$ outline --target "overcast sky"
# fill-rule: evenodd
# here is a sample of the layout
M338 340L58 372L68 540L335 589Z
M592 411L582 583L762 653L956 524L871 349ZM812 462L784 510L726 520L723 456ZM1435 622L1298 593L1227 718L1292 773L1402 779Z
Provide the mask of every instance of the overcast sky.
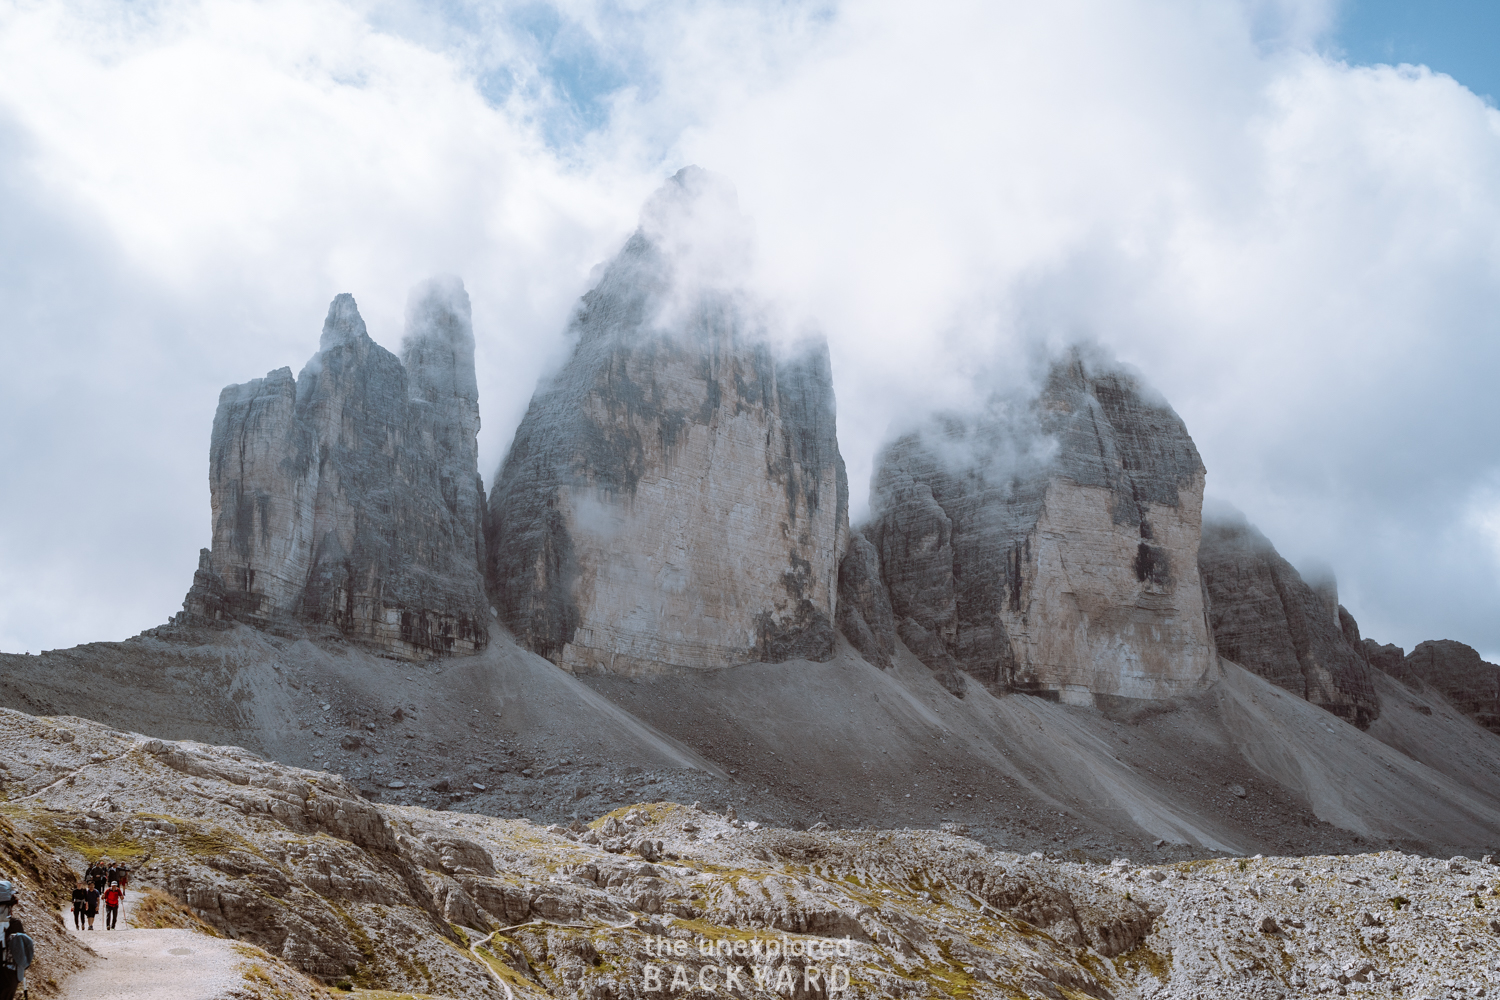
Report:
M408 288L433 273L458 273L473 297L482 409L481 470L489 483L538 377L564 357L564 321L595 267L622 244L646 196L682 164L697 163L731 178L755 227L758 284L794 326L829 337L856 519L863 511L873 455L891 429L1001 376L1028 344L1094 339L1143 371L1183 416L1206 461L1210 495L1241 508L1295 564L1329 563L1365 634L1409 648L1425 638L1457 638L1500 660L1500 392L1500 122L1472 38L1494 52L1494 20L1415 21L1398 12L1432 5L1241 0L1049 0L1045 3L545 2L514 5L321 0L109 3L21 0L0 9L0 650L36 650L128 636L175 613L210 532L206 451L219 388L308 360L332 296L352 292L376 340L395 350Z

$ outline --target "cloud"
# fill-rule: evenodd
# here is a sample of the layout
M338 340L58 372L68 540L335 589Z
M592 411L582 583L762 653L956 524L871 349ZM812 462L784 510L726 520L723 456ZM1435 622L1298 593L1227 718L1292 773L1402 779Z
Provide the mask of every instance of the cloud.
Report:
M472 298L480 377L482 473L493 474L538 376L559 360L571 304L635 226L643 200L680 166L695 162L730 178L753 228L758 288L795 327L822 329L832 347L841 435L858 512L876 451L891 429L1020 377L1039 348L1090 338L1139 368L1185 418L1209 469L1209 492L1235 502L1295 562L1326 560L1367 635L1405 645L1440 636L1500 650L1500 561L1472 500L1496 473L1495 320L1500 292L1500 120L1452 79L1410 68L1352 67L1320 54L1332 3L1060 0L1051 4L558 3L499 9L475 4L169 2L140 6L82 3L12 5L0 18L0 212L6 219L0 287L8 354L0 417L6 429L0 583L28 600L0 611L0 649L38 648L133 633L174 611L208 531L204 455L217 388L307 359L332 294L353 292L376 340L396 349L408 288L433 273L460 274Z

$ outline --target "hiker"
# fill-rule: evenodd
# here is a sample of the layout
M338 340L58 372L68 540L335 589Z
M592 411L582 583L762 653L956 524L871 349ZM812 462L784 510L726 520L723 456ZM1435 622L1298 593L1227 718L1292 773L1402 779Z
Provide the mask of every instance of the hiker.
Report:
M129 881L130 871L129 866L121 862L109 866L107 873L107 883L118 883L122 900Z
M90 865L85 874L85 879L94 889L102 891L107 884L107 872L101 861L97 860Z
M34 944L30 936L26 934L21 920L12 915L12 909L20 904L13 883L0 879L0 924L3 928L3 940L0 944L0 1000L13 1000L19 988L24 987L25 973L34 958Z
M99 889L89 883L85 888L87 927L90 930L94 929L94 921L99 911L100 893Z
M111 882L103 896L106 912L106 929L111 930L115 928L118 918L119 905L123 897L118 882Z
M83 879L78 879L72 894L72 910L75 930L84 930L89 903L86 885Z

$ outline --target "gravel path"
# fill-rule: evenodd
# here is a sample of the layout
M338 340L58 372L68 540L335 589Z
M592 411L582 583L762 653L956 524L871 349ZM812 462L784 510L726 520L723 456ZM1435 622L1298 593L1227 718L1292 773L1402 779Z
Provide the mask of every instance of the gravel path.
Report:
M245 981L238 967L243 958L233 950L232 942L181 929L138 929L126 927L140 892L131 892L123 904L118 928L105 931L102 907L93 931L73 931L70 907L64 909L63 920L70 933L82 939L104 959L79 972L64 983L63 1000L220 1000Z

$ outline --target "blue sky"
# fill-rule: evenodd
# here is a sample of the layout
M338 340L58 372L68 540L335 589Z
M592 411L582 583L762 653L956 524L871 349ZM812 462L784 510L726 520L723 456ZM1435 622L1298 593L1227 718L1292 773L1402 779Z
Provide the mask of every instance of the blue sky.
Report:
M1495 0L1354 0L1341 9L1334 40L1335 46L1352 64L1405 63L1424 65L1451 76L1477 94L1488 97L1493 105L1495 95L1500 95L1500 3Z

